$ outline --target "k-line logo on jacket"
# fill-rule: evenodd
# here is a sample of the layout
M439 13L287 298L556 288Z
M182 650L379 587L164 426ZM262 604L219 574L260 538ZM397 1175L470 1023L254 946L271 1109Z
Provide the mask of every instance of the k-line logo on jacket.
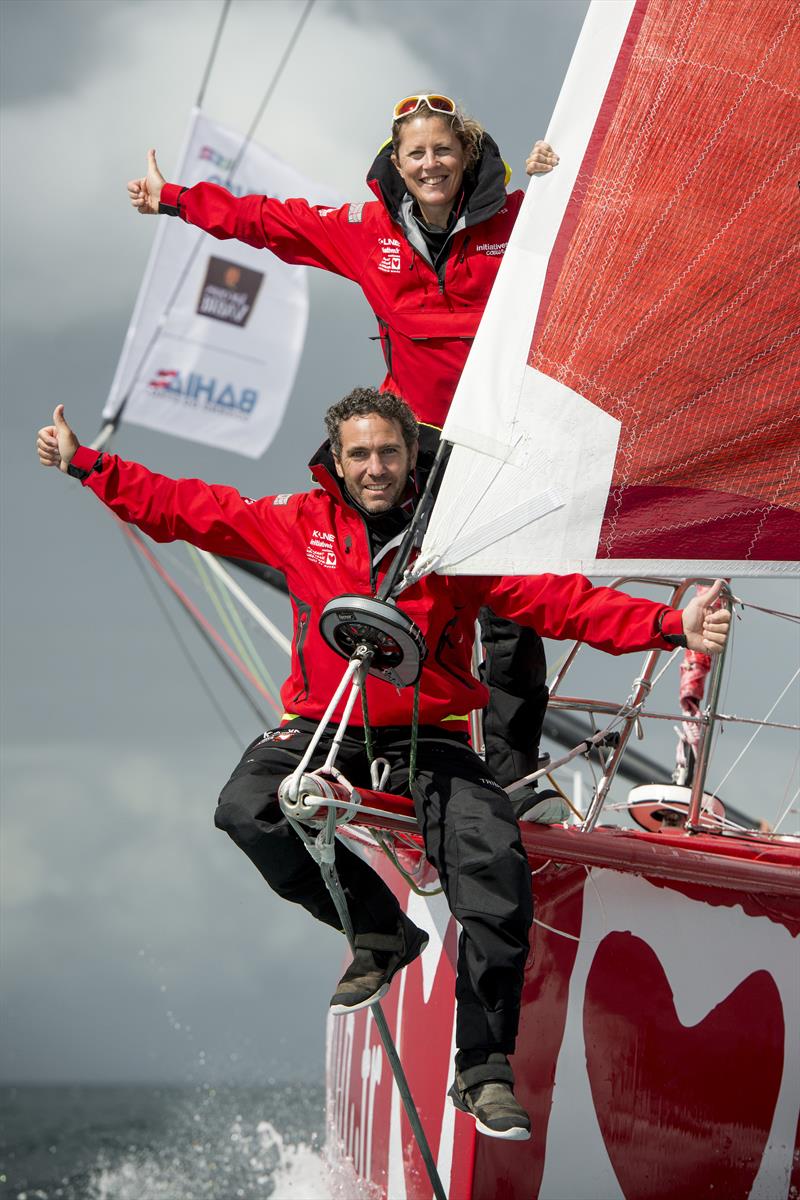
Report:
M306 556L309 561L327 568L335 568L337 564L337 558L334 547L335 538L333 534L314 530L306 548Z
M401 269L401 257L400 253L401 245L400 241L394 238L385 237L377 239L381 248L383 256L378 263L378 269L387 273L398 273Z

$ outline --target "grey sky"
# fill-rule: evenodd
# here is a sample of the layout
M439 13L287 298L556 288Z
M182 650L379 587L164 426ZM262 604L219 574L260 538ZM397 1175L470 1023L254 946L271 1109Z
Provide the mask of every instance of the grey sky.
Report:
M36 465L32 440L59 400L83 440L94 437L156 225L129 210L124 186L153 144L169 177L219 14L218 0L6 0L2 6L3 344L2 465L3 705L3 1075L14 1080L265 1079L270 1076L320 1078L325 1007L343 955L339 940L269 893L249 863L211 824L215 798L240 753L194 680L107 513L76 486ZM424 86L455 95L488 126L521 182L525 154L546 125L586 7L583 1L511 2L319 0L256 136L274 152L352 199L365 198L364 171L388 131L388 112L397 97ZM382 374L371 315L358 290L343 281L312 272L309 334L289 416L275 444L258 463L124 426L115 448L162 471L232 483L250 495L303 488L323 408L357 383L377 382ZM235 0L205 104L211 117L246 129L302 8L295 0ZM791 628L778 645L757 614L746 623L756 634L725 699L731 709L761 715L788 678L798 639ZM750 758L726 793L733 803L773 820L782 807L795 749L765 733L768 770ZM622 697L631 671L597 658L585 671L589 687ZM797 583L758 582L738 589L759 602L797 611ZM244 745L259 727L213 666L208 669ZM659 728L645 749L672 754L672 732ZM719 776L745 740L727 732ZM282 601L268 597L264 607L286 630L288 613ZM796 721L796 698L775 713ZM284 667L275 651L268 664L280 679Z

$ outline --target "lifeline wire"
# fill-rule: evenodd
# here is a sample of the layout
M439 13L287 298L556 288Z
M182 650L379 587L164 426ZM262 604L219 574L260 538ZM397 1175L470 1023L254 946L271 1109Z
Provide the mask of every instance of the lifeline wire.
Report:
M763 724L760 724L756 729L744 747L722 779L715 786L714 790L715 794L719 794L724 784L763 728ZM778 705L800 674L800 668L798 668L763 719L765 723L778 706Z
M793 806L800 795L800 788L794 794L783 812L774 826L773 833L777 833L780 826L787 815L793 810Z

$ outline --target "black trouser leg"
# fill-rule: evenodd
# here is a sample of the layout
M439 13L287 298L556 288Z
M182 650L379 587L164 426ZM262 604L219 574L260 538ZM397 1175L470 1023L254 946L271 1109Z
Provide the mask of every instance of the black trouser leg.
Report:
M491 1049L512 1053L518 1028L520 999L532 914L530 870L508 796L492 779L483 762L460 736L426 736L419 740L414 798L428 857L437 870L452 912L461 925L456 988L457 1006L456 1044L460 1050ZM396 741L388 755L393 768L393 786L401 791L408 781L399 774L403 760L407 774L407 748Z
M489 701L484 714L484 737L487 763L503 788L537 769L539 745L548 697L546 682L547 667L542 640L533 629L522 627L483 608L480 614L481 632L485 654L482 677L489 690Z
M215 826L226 831L251 860L274 891L284 898L301 905L319 920L340 931L341 923L318 866L282 814L277 799L277 791L281 781L295 769L310 739L310 730L288 727L270 733L282 735L292 729L290 738L283 742L257 740L248 747L221 794L215 816ZM336 841L336 866L356 933L395 933L398 924L400 911L397 900L381 878L358 856ZM324 738L311 766L319 766L324 759L330 738ZM363 753L360 743L355 749Z

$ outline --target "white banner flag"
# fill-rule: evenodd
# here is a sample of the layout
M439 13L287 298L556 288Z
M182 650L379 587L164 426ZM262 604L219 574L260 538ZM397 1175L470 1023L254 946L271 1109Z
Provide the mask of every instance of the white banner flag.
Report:
M292 388L304 341L308 311L306 268L287 265L273 255L232 240L219 241L178 219L162 216L103 416L112 420L122 408L122 420L257 458L266 450L281 423ZM186 187L205 181L223 184L242 146L242 137L193 110L182 155L173 177ZM313 203L338 206L342 200L307 179L261 147L250 142L230 188L236 195L263 194L279 199L302 197Z

